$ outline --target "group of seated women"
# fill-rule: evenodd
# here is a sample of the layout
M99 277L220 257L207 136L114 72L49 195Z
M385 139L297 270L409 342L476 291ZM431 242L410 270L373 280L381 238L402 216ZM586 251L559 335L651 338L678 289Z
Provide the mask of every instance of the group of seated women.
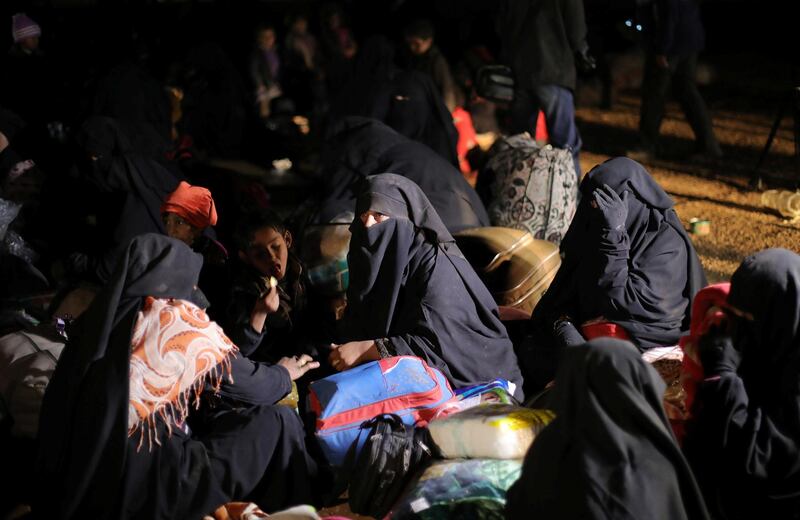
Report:
M399 355L415 355L441 370L454 388L501 378L514 383L517 400L549 387L546 401L558 416L535 441L524 462L522 477L508 493L507 516L522 518L800 518L800 256L785 250L766 250L747 258L733 276L723 319L699 343L704 372L682 449L677 443L662 406L663 380L640 356L647 348L675 345L689 329L692 297L707 284L698 257L667 196L640 164L619 157L596 167L582 180L580 205L560 249L563 259L559 273L534 312L525 341L513 346L494 302L424 192L407 177L387 173L368 176L357 195L348 260L350 275L346 307L328 353L314 360L303 352L258 362L247 357L271 330L268 316L283 308L291 235L284 229L252 227L237 247L255 285L249 300L222 327L206 315L198 285L203 259L185 243L164 235L146 234L132 239L104 288L77 323L47 391L41 418L37 512L48 518L197 518L231 500L254 500L267 511L301 503L319 503L330 482L306 444L303 423L292 409L276 404L308 370L344 370L368 361ZM246 338L238 347L228 337Z

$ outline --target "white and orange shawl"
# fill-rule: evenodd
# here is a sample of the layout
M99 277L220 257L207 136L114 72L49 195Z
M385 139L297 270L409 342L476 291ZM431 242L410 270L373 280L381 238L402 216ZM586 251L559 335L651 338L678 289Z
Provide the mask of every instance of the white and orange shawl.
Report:
M138 315L132 336L131 347L128 424L129 437L140 431L140 449L146 436L151 450L153 442L160 445L156 434L155 421L159 415L164 421L171 436L173 424L182 428L189 411L189 403L193 393L195 408L199 407L199 397L206 383L211 382L215 389L219 388L225 371L232 383L230 371L230 356L235 356L238 349L215 322L211 321L204 311L190 302L176 299L159 299L147 297Z

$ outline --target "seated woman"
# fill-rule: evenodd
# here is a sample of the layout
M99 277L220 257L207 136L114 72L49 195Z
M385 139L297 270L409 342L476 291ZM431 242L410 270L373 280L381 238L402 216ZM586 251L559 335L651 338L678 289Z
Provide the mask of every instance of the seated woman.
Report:
M360 180L374 174L389 172L401 175L411 180L421 188L450 232L455 233L467 229L490 225L490 220L483 204L477 193L467 182L459 170L427 146L402 135L378 120L352 116L334 122L329 128L330 135L323 148L320 193L324 194L317 208L316 223L326 223L344 212L352 212Z
M693 410L694 419L687 424L684 450L696 474L712 513L718 518L799 518L800 511L800 256L785 249L769 249L746 258L733 275L725 312L725 324L708 332L699 342L699 353L705 377L698 387Z
M133 238L108 284L81 317L63 353L45 395L40 422L39 484L34 507L37 515L55 518L198 518L233 499L251 499L267 510L312 501L317 468L306 452L302 425L297 415L286 406L269 406L284 395L257 391L270 385L262 370L270 369L273 380L296 378L317 365L308 358L284 360L283 366L267 367L236 357L236 348L192 301L202 260L183 243L162 235L148 234ZM199 432L190 427L195 402L239 399L238 407L215 407ZM248 362L250 368L233 363Z
M693 475L676 442L662 405L665 384L657 372L641 358L640 352L628 342L610 338L603 338L565 349L552 396L556 418L537 437L525 457L521 477L507 492L506 517L510 519L546 518L585 519L641 519L645 518L704 519L709 517Z
M498 316L497 306L488 291L465 259L429 201L419 187L407 178L392 174L380 174L367 178L357 201L356 218L351 227L352 236L348 258L350 281L347 293L348 304L342 322L342 337L348 342L335 346L329 358L333 367L341 371L363 362L396 355L415 355L441 370L455 387L503 378L516 385L515 397L522 398L522 378L511 342Z
M96 213L97 226L93 237L74 237L77 242L84 242L89 251L85 261L89 277L104 283L108 280L119 257L132 237L145 233L165 233L160 209L163 201L179 184L181 175L162 158L167 148L155 131L147 125L131 125L108 117L92 116L82 126L76 137L81 149L77 167L84 198L79 206L85 204Z
M627 158L613 158L592 169L579 185L582 199L561 245L562 264L554 280L536 308L531 319L531 337L523 349L525 375L532 390L539 389L553 378L561 346L603 336L611 336L629 340L641 349L674 345L689 328L691 299L706 283L704 272L693 246L673 208L674 203L641 165Z

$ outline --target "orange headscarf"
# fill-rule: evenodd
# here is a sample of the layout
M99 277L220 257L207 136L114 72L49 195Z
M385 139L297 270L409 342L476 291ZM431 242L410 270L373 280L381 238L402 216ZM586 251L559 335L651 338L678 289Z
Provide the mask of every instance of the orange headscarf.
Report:
M169 212L177 214L192 226L201 229L215 225L217 221L217 214L214 201L209 190L205 188L191 185L182 180L176 190L169 195L162 205L161 210L161 214Z

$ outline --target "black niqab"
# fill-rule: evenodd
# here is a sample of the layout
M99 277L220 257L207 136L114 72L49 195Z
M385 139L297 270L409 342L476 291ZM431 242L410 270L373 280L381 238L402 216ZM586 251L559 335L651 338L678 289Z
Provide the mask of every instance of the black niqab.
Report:
M742 354L737 373L725 372L720 377L705 381L698 390L694 420L688 426L684 446L712 511L721 518L798 518L800 505L800 255L784 249L769 249L746 258L732 277L728 303L753 319L736 318L732 333L733 346Z
M395 49L392 43L385 35L371 35L360 47L355 60L353 76L344 86L331 104L331 108L328 115L331 121L336 121L342 117L349 116L369 116L374 107L379 104L380 96L387 91L388 86L399 71L394 62Z
M456 387L503 378L517 385L516 397L522 397L522 379L514 352L491 296L456 246L453 238L421 189L407 178L392 174L380 174L368 178L358 200L356 218L351 227L352 236L348 258L350 277L347 309L341 325L345 341L388 338L396 354L417 356L441 370ZM367 229L357 215L368 210L392 217Z
M630 343L605 337L582 345L567 348L556 378L552 402L556 417L536 439L525 458L521 478L507 491L507 518L640 519L644 518L705 519L708 515L693 476L676 442L662 405L665 384L656 371L642 360L637 349Z
M76 324L76 331L64 350L45 394L40 418L38 472L41 485L37 511L51 513L53 518L75 518L86 512L92 518L115 517L114 498L120 495L128 436L127 428L130 339L136 313L145 297L191 299L203 260L183 243L165 236L152 234L133 239L109 282Z
M556 277L534 313L533 320L546 320L566 313L579 323L601 316L623 327L640 348L674 345L689 328L691 300L697 292L707 284L703 270L692 243L673 208L674 203L641 165L627 158L614 158L592 169L581 182L582 201L561 244L562 264ZM626 190L631 194L627 199L628 212L625 233L603 231L600 226L601 216L590 204L594 190L606 184L621 196Z
M402 135L426 145L458 169L457 145L458 135L451 114L445 105L442 96L432 79L426 74L416 71L406 71L396 75L390 83L386 83L382 91L377 97L368 115L382 121Z
M163 201L179 185L180 177L162 165L157 158L158 148L141 142L141 133L134 133L140 137L132 139L124 126L111 118L95 116L84 122L78 141L85 153L97 158L85 163L82 169L87 181L106 197L99 208L98 223L101 243L99 253L104 256L97 271L102 280L107 278L114 266L120 251L133 237L145 233L165 233L160 210Z
M363 179L369 176L389 171L408 178L420 187L450 232L454 233L466 229L491 225L483 204L474 189L468 184L459 171L425 146L402 136L379 121L361 117L346 117L331 127L331 136L327 141L322 163L326 165L321 177L325 197L321 203L317 218L319 222L328 222L339 214L352 211Z
M202 258L182 242L162 235L148 234L134 238L118 264L113 277L84 314L66 346L46 392L40 420L40 450L37 467L39 483L33 511L45 518L146 519L199 518L226 502L251 499L269 510L315 501L314 496L321 491L316 480L316 465L306 453L301 421L295 412L282 405L271 406L266 392L278 390L269 379L276 371L284 373L282 383L288 392L289 382L285 369L256 364L240 358L232 359L232 372L247 382L223 382L220 394L214 397L214 405L191 410L187 421L168 430L165 416L155 416L157 445L139 447L140 438L128 436L129 386L131 338L137 315L146 296L194 300ZM207 385L201 402L208 405ZM233 409L224 404L231 400L238 401Z

